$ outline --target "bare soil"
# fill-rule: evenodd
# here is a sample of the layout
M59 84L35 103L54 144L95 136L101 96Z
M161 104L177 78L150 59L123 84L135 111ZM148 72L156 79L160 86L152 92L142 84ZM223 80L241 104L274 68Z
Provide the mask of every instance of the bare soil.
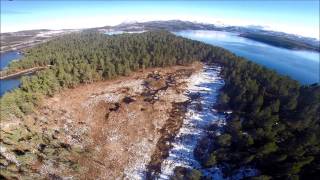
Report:
M156 169L160 166L157 161L166 155L166 142L172 138L181 125L184 114L183 107L188 99L183 93L186 88L186 83L190 75L201 68L201 64L194 64L189 66L176 66L168 68L155 68L133 73L127 77L122 77L112 80L84 85L71 89L67 89L51 98L46 99L34 114L26 117L26 122L40 128L43 132L54 131L53 137L64 143L64 148L81 152L81 155L70 155L70 159L78 164L77 173L72 174L61 166L50 166L50 161L38 161L33 165L34 171L41 172L43 176L52 179L59 177L74 177L78 179L136 179L146 173L146 168L148 164Z

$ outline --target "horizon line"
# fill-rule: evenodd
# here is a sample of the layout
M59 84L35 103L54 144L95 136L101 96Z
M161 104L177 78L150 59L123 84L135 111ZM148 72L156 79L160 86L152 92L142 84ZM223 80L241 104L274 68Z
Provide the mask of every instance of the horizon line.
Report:
M28 29L26 29L15 31L8 31L4 32L0 31L0 34L9 33L18 33L23 31L27 31L46 30L54 31L65 30L80 30L96 28L101 28L109 26L110 27L114 27L118 26L122 24L130 24L139 23L154 22L158 21L159 22L178 21L195 23L209 25L213 25L217 27L236 27L251 28L248 26L258 26L263 28L253 28L265 31L283 33L299 37L314 39L315 40L320 41L320 31L318 37L313 37L291 33L269 29L263 29L268 26L265 26L256 24L246 25L233 25L222 23L221 24L223 25L217 25L217 23L213 23L197 21L185 20L178 19L162 20L158 19L160 20L144 20L146 21L140 20L141 21L136 20L122 21L122 22L115 25L107 25L107 24L103 26L85 27L83 28L61 28L57 29L51 28Z

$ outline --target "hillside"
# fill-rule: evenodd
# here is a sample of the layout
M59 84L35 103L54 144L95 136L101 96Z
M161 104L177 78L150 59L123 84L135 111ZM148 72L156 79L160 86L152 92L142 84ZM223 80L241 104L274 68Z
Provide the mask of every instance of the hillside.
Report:
M269 31L253 26L244 27L240 26L222 26L213 24L176 20L170 20L166 21L159 21L137 22L123 23L118 25L90 28L86 29L62 30L35 30L23 31L8 33L1 33L1 52L24 49L40 43L42 43L54 38L71 32L78 31L94 30L102 32L117 31L124 31L128 32L133 31L146 31L163 30L170 31L193 30L208 30L232 32L240 34L244 37L269 44L286 48L293 49L312 50L319 51L319 41L312 38L302 37L295 35L281 32Z
M242 37L243 37L257 41L263 42L267 44L285 48L292 49L308 50L315 51L319 51L320 45L320 41L310 38L302 37L295 35L282 32L271 31L265 30L259 27L251 26L246 27L242 26L221 26L213 24L193 22L177 20L170 20L168 21L158 21L140 22L126 23L111 27L106 28L109 30L118 31L125 31L158 30L174 31L191 30L207 30L222 31L238 33Z
M56 30L40 29L38 30L28 30L16 32L13 32L1 33L1 37L0 42L1 46L0 53L3 53L9 51L16 50L20 50L24 49L28 47L31 47L38 44L43 43L52 39L59 36L70 33L70 32L79 31L77 30Z
M296 41L292 39L286 38L288 37L276 36L268 35L268 34L244 33L246 34L242 34L239 36L243 37L257 41L258 41L275 46L290 49L303 50L320 51L320 46L314 46L310 44L300 41Z
M214 30L218 28L215 25L211 24L196 23L187 21L175 20L171 20L167 21L154 21L144 22L138 23L140 22L127 23L123 23L112 27L112 29L117 30L131 31L140 30L145 30L149 31L156 30L177 31L184 30Z
M170 140L174 138L184 118L188 104L195 100L200 101L202 97L195 94L188 98L183 93L188 91L186 84L190 81L189 77L200 69L203 62L208 66L215 65L221 67L221 76L225 83L219 97L219 104L212 103L211 107L217 107L222 112L232 110L222 135L209 133L194 153L202 166L197 169L189 169L177 168L173 178L193 177L206 178L206 174L201 173L205 168L223 167L226 176L232 174L234 170L243 166L257 168L256 178L277 178L282 179L319 177L320 151L320 102L320 85L302 86L297 82L237 56L224 49L179 37L165 31L152 31L139 34L126 34L110 36L101 33L89 31L65 35L41 44L27 50L22 60L12 63L9 67L9 71L21 70L34 67L50 65L50 68L38 72L33 76L23 78L21 88L6 94L0 99L1 121L1 178L38 178L42 177L54 179L73 177L77 179L109 177L132 178L142 173L156 146L164 151L171 147ZM160 153L160 159L153 159L152 163L167 157L167 153ZM202 107L198 106L198 111L202 111ZM154 176L159 172L155 171Z

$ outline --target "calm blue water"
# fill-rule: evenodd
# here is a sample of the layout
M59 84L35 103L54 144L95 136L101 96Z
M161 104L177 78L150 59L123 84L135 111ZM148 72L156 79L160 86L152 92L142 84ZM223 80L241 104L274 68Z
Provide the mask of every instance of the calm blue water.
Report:
M17 51L8 51L10 52L2 53L0 55L0 70L2 70L6 67L7 67L9 63L13 60L17 60L21 58L22 57L20 53Z
M6 92L14 89L18 87L19 87L20 83L20 78L14 78L10 79L0 80L0 96L1 96Z
M20 59L22 57L20 53L17 51L9 51L11 52L7 52L0 55L0 70L2 70L7 67L7 66L11 61ZM1 96L6 92L16 88L20 85L20 78L18 77L16 78L7 79L3 80L0 80L0 96Z
M271 69L276 70L279 74L287 75L303 84L310 84L318 82L319 84L320 74L320 54L317 52L308 51L292 50L281 48L276 47L241 37L234 33L223 32L219 31L197 31L185 31L175 32L176 35L178 35L195 40L198 40L206 43L225 48L238 55L246 58L252 61L265 66Z

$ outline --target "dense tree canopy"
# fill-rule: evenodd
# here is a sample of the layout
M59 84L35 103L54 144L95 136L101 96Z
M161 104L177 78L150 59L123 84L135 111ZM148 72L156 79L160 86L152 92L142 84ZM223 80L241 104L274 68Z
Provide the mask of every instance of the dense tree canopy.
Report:
M224 163L228 163L234 168L244 165L257 167L261 173L261 178L271 177L280 179L285 178L306 178L319 177L320 167L320 141L319 115L320 89L319 85L301 86L295 81L239 57L223 49L183 38L164 31L156 31L137 34L126 34L109 36L96 32L83 32L66 35L27 50L22 60L11 63L8 71L12 72L37 66L44 66L51 65L48 69L41 71L30 77L24 77L20 88L3 96L0 101L1 105L1 120L8 120L14 116L21 117L25 114L32 112L33 108L39 104L43 96L50 96L64 88L71 88L80 83L89 83L100 80L113 78L119 75L127 75L132 71L152 67L163 67L178 64L182 65L197 61L220 64L223 68L222 75L226 82L220 96L220 107L224 109L230 109L234 112L229 118L223 135L216 137L207 136L214 142L197 148L209 149L203 152L196 155L205 167L215 166ZM184 176L200 178L201 174L196 170L176 170L178 180Z
M259 178L264 179L274 178L275 179L314 179L320 176L320 98L320 86L316 84L308 86L301 86L295 81L287 77L281 76L272 71L238 57L229 57L229 61L222 62L224 68L222 74L225 80L225 84L220 95L220 109L233 111L232 115L227 118L227 124L222 135L218 136L208 136L206 139L214 143L201 144L195 153L205 168L228 163L230 169L229 173L241 166L253 167L257 168L260 172Z
M179 64L188 64L196 60L204 59L205 53L201 53L206 46L200 43L182 38L178 38L168 32L158 31L160 32L148 32L141 34L126 34L110 36L96 32L85 32L70 34L50 41L27 50L26 51L22 60L11 63L7 72L13 72L29 68L50 65L49 69L37 73L35 76L23 78L21 87L13 92L5 94L1 99L1 115L2 119L6 119L13 115L21 117L24 113L32 112L33 107L37 105L42 95L52 95L63 88L71 88L80 83L88 83L100 80L113 78L119 75L127 75L132 71L152 67L161 67Z

